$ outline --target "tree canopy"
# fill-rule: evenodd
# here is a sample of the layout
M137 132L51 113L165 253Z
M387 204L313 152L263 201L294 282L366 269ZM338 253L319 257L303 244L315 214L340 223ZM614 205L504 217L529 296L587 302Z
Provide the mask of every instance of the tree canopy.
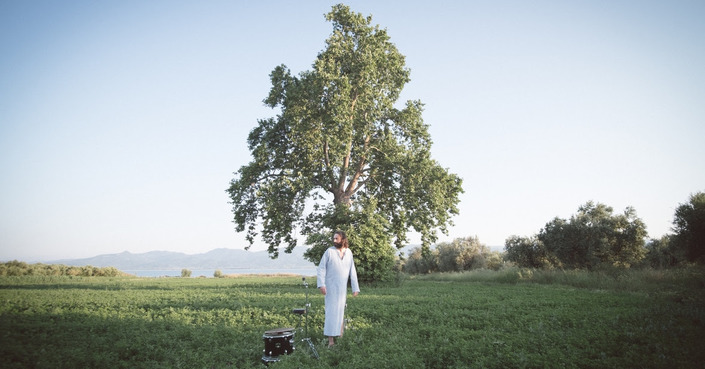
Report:
M260 120L247 139L253 160L238 170L227 191L232 201L236 231L244 232L251 246L258 234L267 245L271 257L277 257L281 244L290 253L297 244L295 230L308 237L306 243L315 246L306 253L310 260L317 262L333 231L339 229L347 231L357 260L361 254L363 274L380 267L371 264L382 256L384 268L389 265L391 242L401 248L407 241L407 232L412 229L418 232L425 248L437 240L437 231L447 232L452 216L458 214L459 194L463 192L461 179L438 164L430 155L432 141L422 117L423 105L419 100L407 101L398 107L396 103L405 84L410 81L410 71L405 66L405 58L391 41L387 31L371 24L372 18L353 12L346 5L335 5L325 18L333 24L333 30L310 70L295 75L284 65L277 66L270 75L272 86L264 104L279 111L276 117Z
M419 246L410 250L409 257L404 261L403 270L406 272L416 274L423 274L435 272L459 272L480 269L486 269L499 270L503 265L502 255L496 251L492 251L476 237L455 238L452 242L444 242L437 244L434 250L429 254L424 254Z
M681 204L677 207L674 215L673 230L675 233L672 238L672 246L683 255L686 261L693 262L705 263L705 192L699 192L692 195L687 203Z
M579 268L592 269L604 266L629 267L641 261L646 253L645 240L647 236L646 227L633 208L629 207L621 214L614 215L611 207L598 203L588 202L579 208L577 213L567 220L556 217L545 225L536 237L526 238L514 236L507 239L505 247L508 259L524 267L559 268Z
M646 227L642 220L638 218L634 209L628 206L622 214L614 215L611 207L598 203L589 202L578 209L578 213L572 216L568 221L557 218L550 222L540 231L538 238L545 246L547 251L555 256L563 266L570 268L584 268L591 269L601 265L628 267L640 261L645 255L645 240L647 236Z

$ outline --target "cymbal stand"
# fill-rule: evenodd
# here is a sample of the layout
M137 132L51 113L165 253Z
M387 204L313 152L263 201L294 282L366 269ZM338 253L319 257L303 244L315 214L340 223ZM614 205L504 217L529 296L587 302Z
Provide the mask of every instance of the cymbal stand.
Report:
M305 295L306 297L305 308L301 309L293 309L292 312L299 315L299 327L301 327L302 316L304 316L305 323L305 327L304 332L305 337L300 340L302 342L306 341L316 359L319 359L319 355L309 335L308 330L308 315L311 304L309 303L308 294L308 289L309 285L306 281L305 277L302 277L303 284L305 288Z

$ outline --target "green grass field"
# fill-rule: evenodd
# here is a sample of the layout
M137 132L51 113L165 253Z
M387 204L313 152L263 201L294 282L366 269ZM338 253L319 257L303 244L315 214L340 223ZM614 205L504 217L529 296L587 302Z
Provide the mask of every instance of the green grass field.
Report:
M702 269L679 272L631 272L619 275L508 270L504 271L406 277L392 285L364 287L360 296L347 300L351 328L333 349L325 349L323 333L323 297L316 291L314 278L310 278L312 311L310 329L321 358L316 360L298 345L298 351L269 366L277 368L705 368L705 289ZM179 278L0 277L0 368L262 368L263 332L272 328L297 326L298 318L290 310L304 305L305 292L299 277Z

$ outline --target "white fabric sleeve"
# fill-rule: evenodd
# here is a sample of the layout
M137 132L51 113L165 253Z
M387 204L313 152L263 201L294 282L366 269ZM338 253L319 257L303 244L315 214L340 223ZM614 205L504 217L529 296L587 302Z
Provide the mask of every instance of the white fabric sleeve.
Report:
M325 287L326 269L328 261L328 250L326 250L323 255L320 262L318 267L317 268L317 288Z

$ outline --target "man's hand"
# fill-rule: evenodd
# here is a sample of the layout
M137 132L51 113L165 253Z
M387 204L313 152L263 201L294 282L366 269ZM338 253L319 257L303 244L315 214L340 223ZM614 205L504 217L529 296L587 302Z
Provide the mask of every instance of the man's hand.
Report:
M324 286L319 288L322 294L325 295L326 295L326 287Z
M353 295L353 297L356 297L357 296L359 292L354 292Z

